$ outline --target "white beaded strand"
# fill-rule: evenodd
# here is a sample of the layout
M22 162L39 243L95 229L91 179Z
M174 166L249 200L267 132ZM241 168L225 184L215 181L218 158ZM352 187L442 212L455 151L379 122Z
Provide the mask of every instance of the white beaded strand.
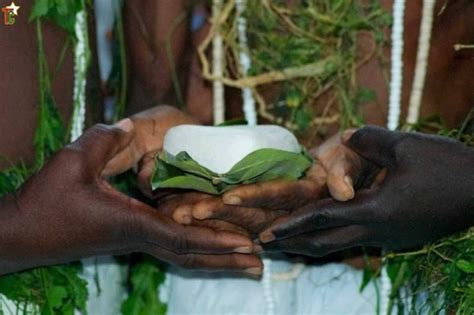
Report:
M249 51L247 41L247 22L243 14L246 8L247 2L246 0L236 0L236 7L238 15L237 22L237 27L240 50L239 55L239 61L243 76L246 76L251 66L251 60L249 56ZM264 297L266 304L266 315L272 315L275 313L275 301L273 293L272 276L271 263L273 262L268 258L264 258L263 261L264 268L262 278L262 284ZM243 107L243 111L248 125L253 126L257 124L257 115L255 107L255 101L251 89L246 88L242 89Z
M393 7L393 21L391 37L391 75L390 86L389 105L387 123L388 129L395 130L399 126L401 107L401 101L403 77L403 36L404 22L405 0L394 0Z
M249 70L251 66L251 60L249 55L249 51L247 41L247 23L246 19L243 15L247 4L247 0L236 0L236 5L238 17L237 20L237 27L239 42L239 59L240 65L242 69L243 76L246 77ZM249 125L253 126L257 124L257 116L254 97L253 97L251 89L247 88L242 88L243 107L243 111L248 124Z
M222 0L213 0L212 11L212 17L214 25L217 30L212 42L213 49L212 50L213 61L212 59L213 68L212 66L213 76L218 79L213 80L213 107L214 125L222 124L225 120L225 109L224 86L220 79L223 75L224 64L223 47L223 39L220 33L220 27L218 19L222 9Z
M391 36L391 77L390 84L389 105L387 121L387 128L391 130L395 130L399 127L401 108L401 101L403 78L403 53L404 43L403 39L404 27L404 22L405 0L394 0L393 5L393 22ZM389 298L391 291L391 283L386 268L382 267L380 283L380 306L381 314L387 314L388 310Z
M90 56L88 39L87 20L87 14L84 9L76 14L75 33L77 40L75 47L75 52L74 83L73 101L74 107L72 119L71 134L71 142L77 140L83 132L85 123L86 111L86 90L87 72Z
M423 3L422 17L420 27L420 34L418 40L417 56L415 70L409 104L408 114L406 122L409 124L413 124L417 122L419 117L427 70L431 39L434 11L436 0L424 0Z

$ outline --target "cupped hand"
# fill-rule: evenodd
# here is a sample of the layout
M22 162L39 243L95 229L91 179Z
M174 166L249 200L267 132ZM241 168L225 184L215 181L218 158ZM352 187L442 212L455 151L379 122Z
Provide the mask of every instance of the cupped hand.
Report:
M149 197L152 197L149 180L153 172L154 166L154 156L162 149L165 134L171 128L178 125L187 124L194 124L195 122L191 117L173 107L165 105L160 105L130 117L134 124L135 132L133 137L129 144L108 162L102 173L106 176L115 175L127 170L136 165L138 166L138 184L141 191Z
M172 195L166 198L166 201L160 203L157 210L173 219L178 223L193 226L204 226L219 230L235 232L249 237L252 239L257 239L260 232L261 232L280 216L286 213L285 211L271 210L260 208L243 207L228 205L224 204L221 197L200 193L191 192Z
M226 193L221 197L210 196L202 194L191 194L189 199L183 195L180 199L180 204L173 203L173 210L170 214L176 221L183 224L200 225L218 225L228 228L230 224L239 229L245 230L250 236L254 237L261 232L280 216L308 204L312 204L327 196L329 191L336 199L343 201L353 198L354 194L353 180L362 186L361 174L370 168L367 161L343 144L343 139L350 137L354 131L348 131L343 134L339 134L334 136L318 148L314 149L309 153L316 159L316 164L308 170L306 176L298 181L274 181L242 186Z
M118 192L103 177L105 167L129 148L136 137L136 129L132 120L126 119L114 126L98 125L88 130L82 137L59 152L14 195L8 195L0 204L0 275L34 267L67 262L94 255L113 254L123 254L140 251L148 253L162 260L184 267L211 270L235 270L254 274L262 268L260 258L243 253L252 253L253 247L252 241L243 235L201 227L183 226L147 205Z
M378 127L365 127L354 134L347 143L349 147L369 161L386 170L385 178L380 185L358 191L354 199L346 202L327 199L302 207L293 213L279 219L259 236L265 244L263 249L288 252L313 256L321 256L350 247L361 245L375 246L398 250L419 246L472 226L474 222L474 150L456 141L443 137L414 133L392 132Z
M369 168L369 163L343 144L343 140L349 137L355 131L349 130L342 134L335 135L320 146L310 151L310 155L315 159L316 163L308 171L305 177L298 181L283 181L277 180L269 182L242 186L228 192L223 195L224 204L231 205L271 209L279 209L291 211L308 204L313 203L325 197L329 194L335 199L341 201L346 201L354 198L354 187L362 187L366 184L358 179L367 178L359 175Z

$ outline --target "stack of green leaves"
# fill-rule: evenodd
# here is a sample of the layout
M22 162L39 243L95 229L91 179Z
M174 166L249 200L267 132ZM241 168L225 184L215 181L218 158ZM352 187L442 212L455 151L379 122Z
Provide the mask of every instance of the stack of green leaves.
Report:
M175 188L199 191L215 195L219 195L240 185L257 183L280 179L281 180L296 180L304 176L306 171L313 163L311 157L304 151L297 153L274 149L265 148L250 153L237 163L226 174L218 174L201 165L193 159L190 155L183 151L175 156L166 152L164 152L156 157L155 170L151 180L152 189L169 188Z

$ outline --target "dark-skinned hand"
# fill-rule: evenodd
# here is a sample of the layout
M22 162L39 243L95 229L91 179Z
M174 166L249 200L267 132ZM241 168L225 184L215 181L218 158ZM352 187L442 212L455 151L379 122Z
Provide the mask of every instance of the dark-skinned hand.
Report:
M97 125L86 132L82 137L59 152L35 175L20 188L15 195L9 195L0 200L0 275L35 267L68 262L95 255L114 254L124 254L134 252L145 252L165 261L184 267L211 270L231 270L255 274L255 270L261 270L261 262L258 257L241 253L250 253L254 249L251 240L239 234L213 230L208 228L183 226L149 206L116 191L104 178L106 165L131 145L137 132L132 121L127 119L114 126Z
M271 224L276 219L287 212L284 211L274 210L273 211L260 208L251 208L225 205L221 197L200 193L191 192L172 195L167 197L165 201L159 203L158 210L181 224L187 225L208 227L220 231L228 231L241 234L255 240L258 238L258 234ZM261 250L260 246L254 245L254 251L257 252Z
M385 129L374 127L366 127L356 132L347 143L347 146L369 161L387 171L382 183L357 192L354 199L344 202L328 199L304 206L291 214L279 219L260 235L265 250L287 252L313 256L321 256L344 249L360 245L374 246L397 250L416 247L470 227L474 224L474 150L456 141L447 138L417 133L392 132Z
M172 127L183 124L195 124L194 119L184 113L173 107L165 105L160 105L134 115L130 119L134 122L135 132L134 137L126 147L109 161L103 171L104 175L111 175L118 174L137 165L138 166L138 184L141 191L148 197L152 197L151 187L149 181L154 169L154 161L155 155L162 149L165 133Z
M354 190L352 183L353 175L361 173L367 162L350 149L343 145L343 138L348 138L354 131L349 131L343 134L336 135L317 148L313 149L310 153L316 161L315 165L309 170L304 178L298 181L276 181L242 186L224 194L222 198L203 195L201 199L188 202L186 197L181 198L180 205L176 207L171 215L178 223L196 225L209 223L213 225L219 224L228 229L228 224L218 222L226 222L245 230L253 237L261 232L280 216L307 204L316 202L330 193L334 198L343 201L353 198Z

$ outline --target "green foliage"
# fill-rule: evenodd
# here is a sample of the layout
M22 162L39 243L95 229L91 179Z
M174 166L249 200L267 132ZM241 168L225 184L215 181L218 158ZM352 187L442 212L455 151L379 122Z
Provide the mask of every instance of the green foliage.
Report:
M157 261L150 258L146 258L131 268L130 273L131 290L129 295L122 305L122 315L162 315L166 314L166 305L159 300L159 286L165 281L165 275Z
M47 92L45 103L41 104L38 109L38 126L34 137L34 141L36 156L36 163L37 169L41 168L48 156L50 156L64 145L65 141L65 131L59 112L53 99Z
M74 36L75 32L74 30L76 18L76 14L86 7L86 6L91 4L90 0L82 1L84 0L35 0L32 11L30 15L30 21L37 19L44 19L52 21L66 31L69 35Z
M0 277L0 293L14 301L19 308L24 311L34 309L33 314L49 315L62 314L73 314L75 310L85 311L85 305L87 297L87 289L85 281L80 278L81 265L77 263L69 265L35 269L28 271ZM14 192L32 174L38 169L48 156L60 148L64 138L62 123L58 115L52 114L48 117L48 111L42 112L40 106L39 115L39 125L35 137L35 147L42 153L37 154L37 159L33 168L29 169L23 163L4 171L0 172L0 197L5 194ZM53 103L50 109L54 114L58 111Z
M314 115L325 117L336 112L331 107L332 103L338 103L339 107L341 128L361 125L363 121L358 114L358 106L374 100L374 93L359 87L354 79L357 68L380 50L385 41L384 29L391 24L391 15L383 9L378 0L363 1L339 0L296 0L290 5L284 0L266 0L264 1L248 1L245 13L248 26L248 43L252 66L248 74L250 76L262 74L269 71L303 66L332 56L338 61L326 65L326 70L321 76L295 79L281 83L279 93L268 103L268 109L275 118L275 122L295 126L297 130L304 131L311 127ZM238 60L237 37L234 33L236 20L231 20L223 26L224 37L234 60ZM362 53L357 46L357 37L362 31L376 43L372 50Z
M405 253L392 253L387 255L387 266L388 274L392 282L392 291L390 297L390 309L397 306L399 314L437 314L445 312L456 314L474 314L474 227L457 235L451 236L428 245L417 251ZM463 141L466 145L474 147L474 110L472 110L460 129L449 129L444 126L442 120L437 117L430 117L410 127L416 130L423 131L434 131L441 135L448 136Z
M35 19L39 53L38 58L39 85L38 124L34 139L36 155L34 166L30 169L22 163L7 170L0 172L0 196L13 192L20 187L25 180L36 171L40 169L49 157L64 145L66 137L64 126L53 98L50 75L45 53L40 18L51 18L69 31L72 23L72 32L75 24L75 15L72 11L83 5L81 1L59 1L37 0L34 5L31 19ZM82 267L80 263L69 264L69 265L40 268L0 277L0 293L14 302L19 308L18 312L46 315L73 314L77 310L85 312L86 301L88 295L86 282L79 277Z
M78 276L83 267L79 263L51 268L39 268L28 272L18 273L0 277L0 292L5 296L15 302L20 311L34 310L34 314L50 315L59 314L63 315L74 314L75 310L85 311L86 303L88 294L85 281Z
M313 161L305 152L297 153L273 149L260 149L249 154L236 164L225 174L218 174L202 166L194 160L185 152L181 152L175 156L165 152L161 156L157 156L155 170L151 180L152 189L165 188L175 188L196 190L215 195L221 194L241 184L248 184L273 180L277 179L290 180L295 180L302 177L307 169L312 165Z
M389 254L388 273L391 279L393 288L390 298L393 305L397 305L399 312L415 314L431 313L436 314L442 311L453 311L459 314L474 314L474 296L472 292L474 288L474 230L471 229L458 235L447 238L426 246L422 249L414 252L397 254ZM423 296L428 301L423 301Z
M31 172L22 162L18 165L10 168L6 170L0 172L0 196L13 192L20 187L23 182L28 178Z

